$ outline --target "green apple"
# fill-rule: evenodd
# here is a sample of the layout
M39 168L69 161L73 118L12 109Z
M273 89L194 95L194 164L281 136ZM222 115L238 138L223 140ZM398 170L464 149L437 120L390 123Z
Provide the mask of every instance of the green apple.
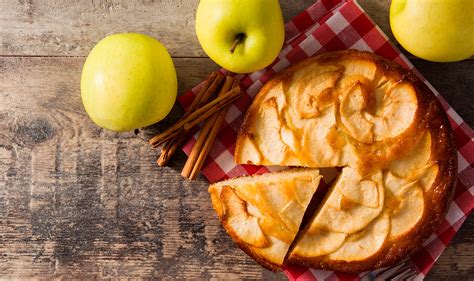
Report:
M81 81L81 94L84 107L91 119L98 125L104 128L115 131L125 131L153 124L163 119L170 111L175 101L177 94L177 80L175 68L172 59L163 45L154 38L141 34L126 33L110 35L104 38L93 48L87 58L83 67Z
M236 73L248 73L264 68L273 62L278 55L284 42L284 24L281 9L278 0L201 0L197 9L195 26L198 39L203 49L210 58L226 69Z
M474 55L474 0L392 0L390 11L390 23L392 31L399 43L408 51L416 56L430 61L443 62L457 61L462 60Z

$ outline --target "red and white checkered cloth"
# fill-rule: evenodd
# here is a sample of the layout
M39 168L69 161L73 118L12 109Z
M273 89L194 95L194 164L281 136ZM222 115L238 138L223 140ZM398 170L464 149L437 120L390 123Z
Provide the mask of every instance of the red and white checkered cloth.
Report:
M233 158L236 137L244 114L247 108L264 83L270 79L274 74L280 72L291 64L325 51L333 51L347 49L354 49L370 51L385 57L415 71L418 75L429 87L441 102L448 116L455 135L458 152L458 179L454 199L447 214L438 229L424 244L422 249L410 256L409 260L417 268L419 273L415 279L422 279L429 271L474 207L474 132L414 67L402 53L390 43L389 39L354 0L319 0L286 24L286 41L278 58L267 68L250 74L236 76L241 79L241 86L246 94L230 107L221 130L209 155L203 166L202 173L211 182L248 174L263 173L274 168L248 165L236 165ZM315 270L302 267L288 266L284 271L290 280L358 280L364 275L347 274L329 271ZM178 98L184 109L188 107L202 83ZM197 138L197 134L182 147L185 153L189 154Z

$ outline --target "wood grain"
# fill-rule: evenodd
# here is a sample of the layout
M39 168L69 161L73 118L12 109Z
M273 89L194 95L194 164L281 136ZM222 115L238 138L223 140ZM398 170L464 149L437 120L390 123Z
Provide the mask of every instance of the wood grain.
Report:
M156 153L147 144L132 133L118 134L99 129L87 117L82 108L78 85L83 58L18 58L0 57L0 79L2 102L0 106L0 139L1 171L5 176L0 189L0 226L1 242L0 270L4 277L62 276L93 277L131 276L140 277L153 276L215 278L239 277L256 278L273 276L256 265L233 245L215 218L208 199L206 182L202 179L194 182L183 181L178 170L184 163L184 156L180 153L170 167L160 169L155 165ZM472 223L461 234L460 241L444 253L440 261L442 267L433 273L437 276L449 276L449 268L456 266L458 274L469 275L472 271L471 259L473 249ZM174 59L178 71L181 90L191 87L217 66L208 59ZM442 70L451 73L450 80L467 80L472 87L472 64L465 61ZM448 84L440 83L438 87L453 94L454 100L470 98ZM181 111L176 108L165 123L176 121ZM428 76L437 74L428 72Z
M1 182L0 209L0 271L3 277L67 277L74 276L84 278L128 276L142 277L195 278L263 278L264 271L241 253L223 231L211 208L207 190L207 183L203 180L192 182L183 181L177 169L185 163L182 154L177 157L170 168L158 168L155 163L157 153L146 143L132 133L117 134L100 129L89 120L82 108L78 85L83 58L0 58L0 79L2 102L0 106L0 154L2 158L0 169L4 177ZM188 73L179 77L179 89L188 88L201 80L216 65L207 59L174 59L179 73Z
M147 0L137 1L113 1L103 0L81 1L66 1L0 0L1 13L0 22L2 30L0 55L29 56L86 56L97 41L109 34L124 32L136 32L148 34L160 40L174 57L201 57L205 55L200 46L194 31L194 19L198 0L162 1ZM281 5L286 22L315 1L309 0L302 1L282 1Z
M94 0L88 1L74 0L66 1L0 0L0 5L2 12L0 23L2 30L0 55L19 56L86 56L97 41L109 34L124 32L135 32L144 33L158 38L167 48L173 57L201 57L206 56L200 47L194 32L195 11L199 0L193 0L157 0L126 1ZM389 25L388 15L390 0L358 0L360 4L388 36L395 42L394 38ZM301 0L297 1L280 1L285 21L289 20L314 2L314 0ZM410 58L414 58L410 53L404 52Z
M204 178L192 182L182 180L179 172L185 161L184 154L178 153L168 168L158 168L155 163L157 155L140 137L168 126L180 117L181 111L177 105L166 120L136 136L132 133L113 133L96 127L84 113L79 94L79 79L84 57L95 43L106 34L125 31L143 32L158 37L171 50L177 69L180 93L194 85L218 66L204 56L194 34L194 13L197 1L82 1L76 0L64 1L0 0L0 265L0 278L74 278L84 279L106 277L114 278L201 279L285 279L284 275L268 272L257 265L237 248L224 232L211 208ZM459 63L439 64L414 59L415 64L470 125L474 123L472 96L474 84L474 61L468 60ZM428 276L427 280L473 279L474 220L470 217ZM389 32L387 12L390 1L363 0L361 4L385 32ZM281 1L285 19L291 18L314 1Z

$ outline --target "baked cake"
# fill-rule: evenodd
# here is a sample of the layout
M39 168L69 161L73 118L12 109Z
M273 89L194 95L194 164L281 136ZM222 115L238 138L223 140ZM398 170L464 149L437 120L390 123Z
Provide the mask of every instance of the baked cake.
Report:
M232 179L213 184L209 188L213 205L224 227L230 236L238 243L240 247L262 265L273 270L280 268L283 264L285 256L299 229L304 214L318 186L321 177L317 169L304 169L300 168L282 172Z
M340 172L317 210L308 223L298 234L284 262L278 264L290 263L316 268L352 272L358 272L386 266L401 260L414 251L437 227L448 208L453 193L457 166L456 152L451 129L444 110L432 92L412 73L393 62L371 53L352 50L325 53L303 61L289 68L266 83L249 107L237 139L234 157L237 164L292 166L315 168L339 168ZM271 235L272 229L268 229L266 234ZM269 201L281 199L268 197Z

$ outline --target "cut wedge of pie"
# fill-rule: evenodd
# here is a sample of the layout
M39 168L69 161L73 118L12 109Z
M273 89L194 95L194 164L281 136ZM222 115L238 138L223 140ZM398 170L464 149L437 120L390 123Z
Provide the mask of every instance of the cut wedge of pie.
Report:
M337 168L337 177L307 224L298 232L299 223L292 224L277 216L285 207L294 210L284 195L261 196L262 192L267 193L268 188L243 185L245 192L240 190L240 180L232 180L235 184L226 192L221 186L219 196L213 194L213 203L218 197L223 203L227 192L233 192L233 197L263 208L265 212L255 212L237 220L222 219L222 211L214 204L224 225L239 244L245 243L257 249L264 249L275 244L272 239L285 242L286 247L280 247L277 256L270 257L275 251L268 251L266 255L259 255L257 260L265 265L268 260L274 267L287 263L348 272L359 272L386 266L399 261L415 250L438 226L448 208L454 189L457 161L452 131L441 105L426 85L413 74L396 64L371 53L349 50L325 53L298 63L276 76L263 87L248 110L237 139L234 157L237 164L296 166L311 168L316 172L318 168ZM287 177L279 183L274 178L272 185L277 186L289 185ZM284 225L292 233L285 236L280 230L279 225ZM299 205L297 213L304 214L306 205ZM226 184L218 182L212 189ZM271 223L276 217L280 224Z
M261 264L272 269L280 268L283 263L285 256L299 229L304 214L319 184L321 177L318 171L313 169L294 169L277 173L232 179L214 184L209 187L213 205L224 227L229 234L241 247L245 251Z

